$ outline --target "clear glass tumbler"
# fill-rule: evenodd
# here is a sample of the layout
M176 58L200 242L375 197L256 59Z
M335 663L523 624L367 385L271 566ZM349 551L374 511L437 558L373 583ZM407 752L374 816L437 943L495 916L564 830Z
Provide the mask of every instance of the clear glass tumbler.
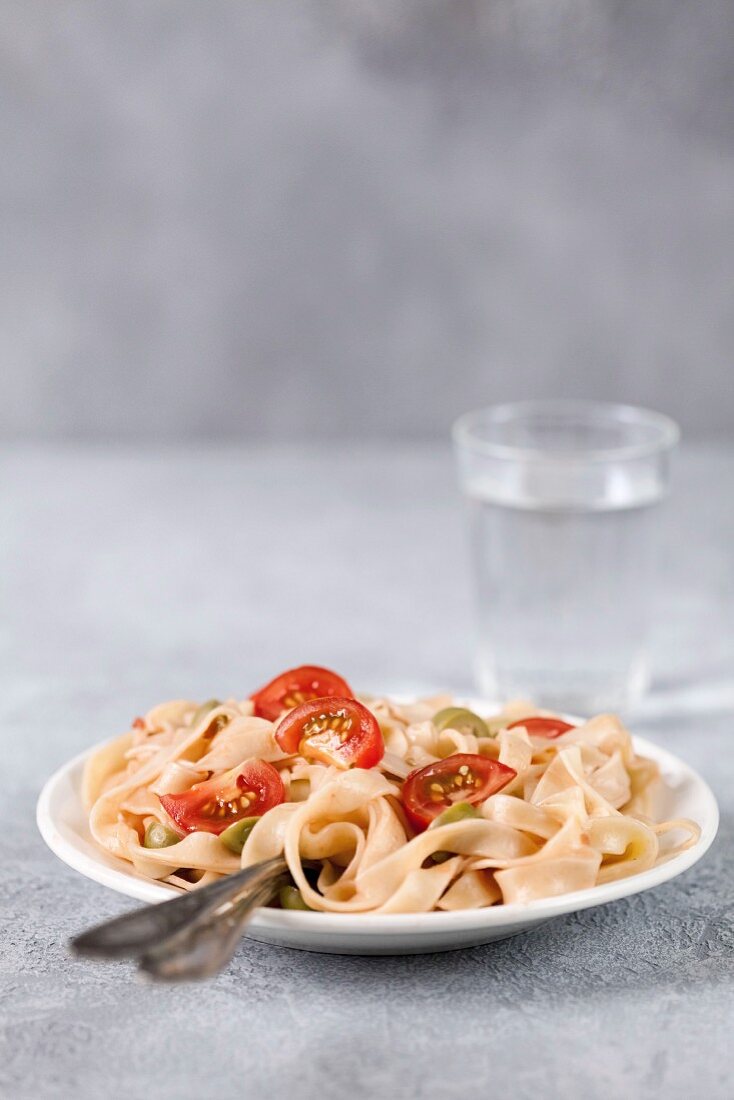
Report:
M648 633L653 611L658 507L668 493L670 454L680 437L676 423L661 414L628 406L582 401L535 401L495 406L465 414L453 427L462 490L468 499L473 560L478 600L477 680L482 693L500 699L524 696L545 707L584 714L630 708L649 684Z

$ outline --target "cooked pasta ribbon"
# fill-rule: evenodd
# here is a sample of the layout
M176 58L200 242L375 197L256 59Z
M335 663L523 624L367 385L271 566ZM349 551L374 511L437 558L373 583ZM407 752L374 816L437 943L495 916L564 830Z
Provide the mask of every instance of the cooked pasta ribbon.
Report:
M310 909L336 913L403 913L485 908L497 904L521 903L586 889L645 871L695 843L701 830L689 820L654 821L655 792L661 781L656 763L636 755L629 733L614 715L600 715L549 740L522 727L521 718L542 714L527 703L513 703L486 719L494 736L476 737L475 732L434 726L433 716L453 702L446 696L402 704L387 698L359 697L380 723L386 754L377 767L347 769L284 753L275 737L276 724L253 714L253 702L230 700L207 709L188 699L159 704L118 739L99 748L86 763L83 790L92 837L106 852L127 862L139 875L191 889L273 856L284 855L293 881ZM493 759L516 773L501 791L474 805L470 813L415 833L402 809L401 790L408 773L458 753ZM237 847L227 843L223 829L192 826L185 833L166 815L160 796L184 796L198 788L253 761L278 772L286 799L252 820ZM155 822L168 827L155 835L168 837L164 847L148 847L149 829ZM240 797L239 787L225 797Z

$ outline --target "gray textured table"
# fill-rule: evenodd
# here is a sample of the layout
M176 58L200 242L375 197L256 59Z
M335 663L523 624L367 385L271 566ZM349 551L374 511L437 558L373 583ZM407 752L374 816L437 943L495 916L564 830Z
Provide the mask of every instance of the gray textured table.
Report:
M44 778L73 753L125 726L130 716L164 697L245 692L279 668L305 660L334 665L363 686L469 688L470 608L460 511L446 450L380 448L346 452L14 450L3 453L0 513L3 591L2 637L3 795L0 801L2 960L0 1087L5 1098L211 1096L434 1098L473 1094L523 1097L731 1097L733 957L734 661L734 450L710 449L684 453L667 519L668 551L661 565L665 588L658 633L656 694L640 709L635 728L681 753L710 779L724 811L720 836L705 861L677 880L645 894L552 922L535 932L493 946L437 956L362 959L290 952L244 941L229 971L205 987L159 988L140 986L127 965L94 965L70 960L64 946L69 935L132 904L66 869L45 849L34 828L34 802Z

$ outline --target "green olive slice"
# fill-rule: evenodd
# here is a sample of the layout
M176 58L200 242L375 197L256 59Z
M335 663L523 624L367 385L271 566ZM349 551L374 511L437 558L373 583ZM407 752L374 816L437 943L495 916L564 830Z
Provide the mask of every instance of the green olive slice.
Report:
M438 817L431 822L429 829L435 828L455 823L459 821L479 817L478 812L475 807L465 802L460 802L454 804L441 813ZM430 856L435 863L442 863L453 857L454 853L449 851L437 850Z
M475 818L479 816L477 809L467 802L457 802L450 806L431 822L429 828L436 828L470 818Z
M257 815L240 819L229 826L219 835L222 842L236 855L240 855L243 849L244 845L256 823L261 819Z
M433 718L433 723L439 731L451 729L463 734L472 734L478 738L485 738L491 736L490 731L485 721L479 716L467 708L452 706L440 710Z
M148 824L146 828L143 842L143 846L150 849L159 849L171 846L179 842L182 838L172 828L158 821L153 821Z
M281 908L293 910L312 911L310 906L307 905L302 896L300 889L293 885L285 885L280 888L278 895Z
M220 705L220 701L216 699L211 699L198 706L193 715L190 724L192 728L196 727L211 710Z

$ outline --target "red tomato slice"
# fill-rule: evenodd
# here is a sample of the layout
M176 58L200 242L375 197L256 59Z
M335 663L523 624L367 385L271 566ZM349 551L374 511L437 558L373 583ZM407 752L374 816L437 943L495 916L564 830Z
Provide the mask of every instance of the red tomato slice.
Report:
M438 816L456 802L467 802L473 805L481 802L507 785L517 774L515 770L495 760L474 754L455 754L410 773L404 782L401 795L406 815L416 831L421 832Z
M346 769L353 766L364 768L374 767L384 755L384 743L379 725L373 714L353 697L330 696L309 701L297 707L282 719L275 732L276 741L287 754L295 753Z
M178 794L159 795L159 800L168 815L183 832L203 831L218 834L234 822L244 817L259 816L285 800L285 790L279 773L269 762L253 759L223 774L194 786L188 791Z
M512 722L507 728L512 729L518 727L524 727L529 735L543 737L550 739L555 738L568 731L576 728L576 727L558 718L535 716Z
M346 681L330 670L314 666L302 666L283 673L252 695L251 699L255 706L255 714L271 721L276 720L284 710L291 709L307 701L328 696L341 696L350 697L354 694Z

